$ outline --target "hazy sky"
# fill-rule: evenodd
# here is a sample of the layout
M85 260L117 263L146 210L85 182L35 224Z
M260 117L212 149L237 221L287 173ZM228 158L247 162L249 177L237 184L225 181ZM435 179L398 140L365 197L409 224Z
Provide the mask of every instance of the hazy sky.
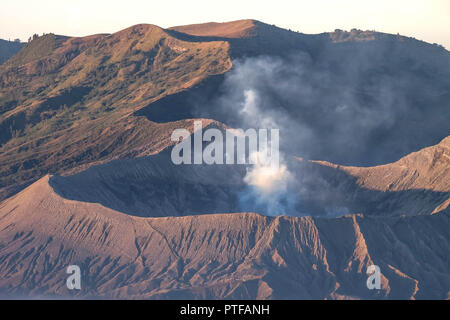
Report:
M438 42L450 50L450 0L376 0L371 1L353 0L317 0L313 1L261 0L257 1L241 0L225 0L221 1L205 0L85 0L0 0L0 39L19 38L24 41L34 33L52 33L76 36L80 36L98 33L111 33L139 23L150 23L165 27L194 23L215 21L220 22L249 18L307 33L318 33L326 31L332 31L337 28L347 30L354 28L374 30L411 36L431 43Z

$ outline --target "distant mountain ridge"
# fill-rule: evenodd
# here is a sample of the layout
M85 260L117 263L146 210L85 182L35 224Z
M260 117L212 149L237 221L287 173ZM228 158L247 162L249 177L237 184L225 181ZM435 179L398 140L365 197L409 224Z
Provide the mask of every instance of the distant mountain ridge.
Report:
M25 43L13 41L9 41L1 39L0 40L0 64L4 63L6 61L21 50L25 44Z

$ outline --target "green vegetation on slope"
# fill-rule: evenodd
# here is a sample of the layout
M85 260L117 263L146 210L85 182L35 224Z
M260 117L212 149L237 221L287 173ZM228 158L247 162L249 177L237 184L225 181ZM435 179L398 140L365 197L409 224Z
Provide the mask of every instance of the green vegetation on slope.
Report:
M231 68L228 43L222 41L206 42L185 42L172 37L159 27L148 25L138 25L111 35L99 35L82 38L65 38L53 35L47 35L33 40L15 57L0 68L0 191L0 199L48 172L56 173L84 164L113 157L119 148L108 148L114 138L128 140L126 127L143 126L142 130L136 128L136 134L143 134L145 138L136 140L150 145L161 137L151 135L145 127L151 127L156 124L132 115L134 111L149 104L163 96L191 87L211 75L223 73Z

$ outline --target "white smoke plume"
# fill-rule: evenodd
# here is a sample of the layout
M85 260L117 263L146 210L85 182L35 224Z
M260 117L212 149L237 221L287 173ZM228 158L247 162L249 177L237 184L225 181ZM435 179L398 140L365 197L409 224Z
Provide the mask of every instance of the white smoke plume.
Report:
M271 147L273 142L273 136L263 148L260 141L259 149L249 154L250 162L255 164L248 168L243 181L249 186L240 194L241 205L251 210L252 205L267 214L271 215L288 214L293 208L297 200L294 196L290 195L289 186L292 179L292 175L285 163L283 154L279 154L276 162L271 161L267 161L267 156L273 151ZM280 129L276 119L271 115L265 112L259 108L260 97L257 90L249 88L244 90L243 95L243 100L239 105L238 112L242 121L247 125L253 125L257 129ZM276 146L278 149L278 142Z
M227 75L225 82L225 93L219 100L219 104L224 113L237 115L238 120L237 125L244 128L265 129L278 129L282 138L298 141L308 141L312 131L307 127L299 128L297 122L289 117L285 110L276 104L276 100L270 100L264 89L268 87L287 97L295 95L298 90L298 78L303 71L301 68L294 71L289 70L290 77L297 80L281 77L289 68L282 60L268 57L261 57L248 59L241 61L235 61L233 71ZM261 149L249 155L255 164L249 167L243 180L247 186L239 195L242 210L249 211L254 211L271 215L307 215L306 211L301 213L298 208L301 201L300 188L294 174L289 168L286 159L292 155L287 156L283 151L279 149L279 161L276 165L259 160L267 155L267 150ZM308 86L299 88L307 92ZM293 138L293 133L299 136ZM271 142L269 138L269 147Z

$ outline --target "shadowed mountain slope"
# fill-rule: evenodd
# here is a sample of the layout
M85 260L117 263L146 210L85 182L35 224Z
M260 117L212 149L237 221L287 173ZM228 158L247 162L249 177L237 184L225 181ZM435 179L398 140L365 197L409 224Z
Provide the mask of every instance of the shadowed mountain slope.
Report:
M13 42L0 39L0 64L1 64L6 61L12 56L21 50L22 48L25 44L20 42Z
M323 161L300 161L298 172L308 172L300 176L299 183L306 190L303 197L310 200L312 205L322 203L332 204L336 207L347 208L349 212L359 212L371 215L428 215L443 211L449 213L450 193L450 159L449 136L436 145L428 147L404 157L396 162L384 165L372 167L354 167L342 166Z
M231 30L251 30L245 37L223 38L217 30L223 24L204 24L174 28L174 35L181 37L185 34L175 30L184 30L187 41L223 40L230 43L230 52L235 66L223 76L223 82L212 79L190 89L161 99L140 110L138 114L157 122L173 121L185 118L212 118L234 127L256 126L243 120L238 106L245 104L245 94L250 91L256 96L259 110L252 118L266 117L273 119L283 130L283 143L292 155L300 154L309 159L320 159L347 165L362 166L372 166L393 162L410 153L437 143L449 134L447 120L450 116L450 53L443 48L408 37L377 32L356 30L309 35L282 29L252 19L224 24Z
M360 186L381 191L397 191L415 189L421 189L446 192L450 192L450 135L434 146L431 146L406 156L394 163L373 167L355 167L341 166L321 161L313 161L316 163L337 168L353 176L358 178L357 182Z
M83 202L98 203L111 209L132 215L148 217L183 216L197 214L236 212L246 210L257 211L262 214L267 214L267 209L260 208L256 202L242 201L248 193L248 187L243 180L250 168L246 165L173 165L171 158L171 146L167 145L165 149L154 155L129 150L131 157L121 158L91 167L86 170L78 167L75 174L63 176L52 176L49 181L55 192L64 198ZM287 164L293 181L287 191L298 200L295 208L281 208L280 214L299 216L305 215L322 216L338 216L347 213L362 213L373 216L428 215L447 210L450 193L448 183L450 176L448 157L447 138L438 145L426 148L410 155L394 163L376 167L361 168L340 166L325 162L292 161ZM213 122L208 125L205 121L205 128L222 126Z

